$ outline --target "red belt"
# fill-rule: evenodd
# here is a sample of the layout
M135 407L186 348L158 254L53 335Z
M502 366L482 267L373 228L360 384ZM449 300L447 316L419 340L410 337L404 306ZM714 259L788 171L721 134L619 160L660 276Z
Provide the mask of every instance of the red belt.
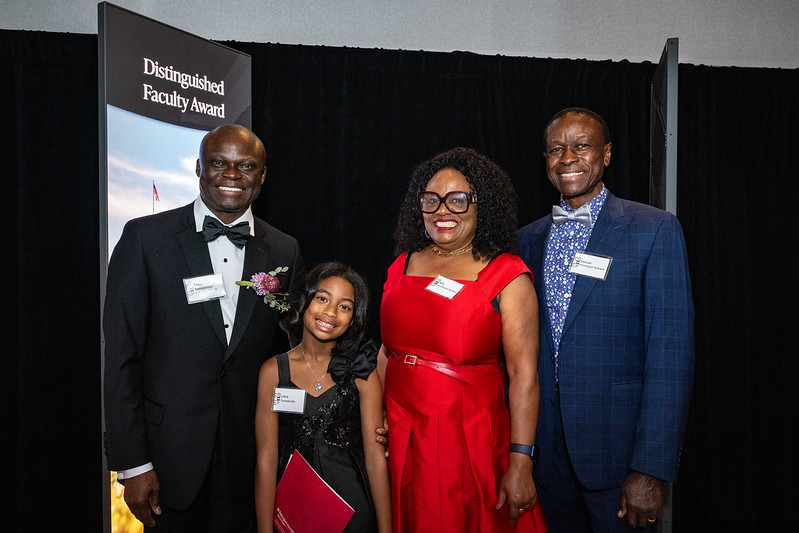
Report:
M390 353L388 356L398 362L410 365L429 368L436 371L469 384L474 384L474 379L465 372L470 371L481 371L490 370L496 368L498 363L487 363L481 364L461 365L432 361L423 359L415 355Z

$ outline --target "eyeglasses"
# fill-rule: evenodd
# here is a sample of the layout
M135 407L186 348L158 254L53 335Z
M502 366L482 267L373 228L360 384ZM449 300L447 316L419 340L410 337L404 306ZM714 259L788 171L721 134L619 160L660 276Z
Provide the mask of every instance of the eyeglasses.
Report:
M431 214L439 210L442 202L452 214L457 214L464 213L469 210L469 205L477 202L477 197L476 193L464 191L450 191L442 197L436 193L431 191L418 192L418 197L420 209L423 213Z

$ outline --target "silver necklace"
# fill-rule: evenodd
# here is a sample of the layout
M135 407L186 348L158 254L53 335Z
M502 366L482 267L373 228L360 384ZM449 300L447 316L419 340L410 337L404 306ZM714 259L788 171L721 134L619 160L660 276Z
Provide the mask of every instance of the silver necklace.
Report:
M322 388L322 382L327 374L327 369L320 380L317 378L307 358L306 354L302 345L300 342L299 347L304 359L314 379L317 383L314 388L319 392Z

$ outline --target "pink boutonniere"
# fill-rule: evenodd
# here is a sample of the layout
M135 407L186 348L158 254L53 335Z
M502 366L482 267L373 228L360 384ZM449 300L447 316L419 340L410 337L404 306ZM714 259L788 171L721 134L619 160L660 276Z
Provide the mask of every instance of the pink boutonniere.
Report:
M278 267L268 273L262 272L255 273L249 281L236 281L235 284L254 289L257 295L263 296L264 303L282 312L286 312L290 307L287 300L288 294L278 292L280 288L280 283L277 275L288 271L290 267Z

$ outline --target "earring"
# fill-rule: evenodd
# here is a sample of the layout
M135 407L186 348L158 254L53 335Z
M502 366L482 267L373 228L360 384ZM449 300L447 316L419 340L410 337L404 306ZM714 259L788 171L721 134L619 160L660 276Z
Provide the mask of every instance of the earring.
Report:
M430 237L428 233L425 228L424 230L423 228L423 233L425 238L428 239L430 239Z

